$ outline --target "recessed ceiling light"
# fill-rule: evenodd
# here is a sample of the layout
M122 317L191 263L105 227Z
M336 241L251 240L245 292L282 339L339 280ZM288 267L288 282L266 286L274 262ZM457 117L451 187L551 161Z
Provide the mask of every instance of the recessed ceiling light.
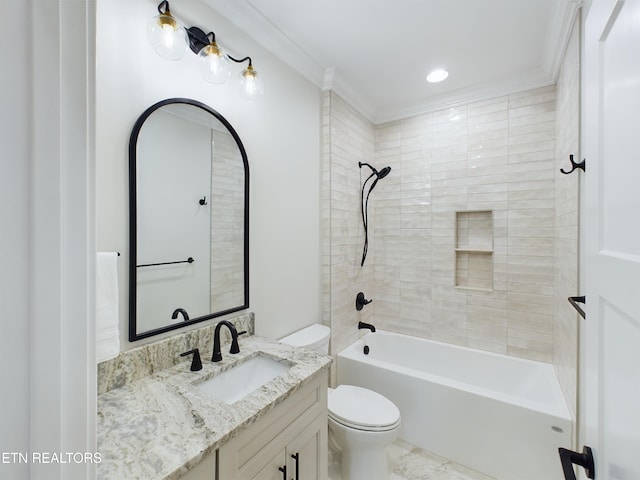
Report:
M449 74L446 70L442 69L436 69L429 73L427 77L426 78L428 82L433 83L441 82L447 78Z

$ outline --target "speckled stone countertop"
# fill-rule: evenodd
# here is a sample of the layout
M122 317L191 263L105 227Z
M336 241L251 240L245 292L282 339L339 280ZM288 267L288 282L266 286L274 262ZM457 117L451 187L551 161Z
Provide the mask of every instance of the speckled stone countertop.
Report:
M240 337L240 354L228 355L228 347L223 349L223 360L218 363L210 363L211 352L202 353L203 370L190 372L190 359L175 366L98 395L98 449L103 461L97 465L97 478L102 479L124 480L135 479L160 479L171 480L179 478L241 430L254 422L299 389L317 374L326 374L332 358L317 353L295 348L258 336ZM256 355L264 355L292 366L288 371L231 405L202 392L196 385Z

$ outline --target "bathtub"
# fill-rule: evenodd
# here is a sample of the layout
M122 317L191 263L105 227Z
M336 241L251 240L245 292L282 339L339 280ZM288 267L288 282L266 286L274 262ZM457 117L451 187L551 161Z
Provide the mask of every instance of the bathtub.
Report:
M337 384L352 384L377 391L393 401L400 409L402 421L399 437L405 441L499 480L562 480L563 476L557 451L558 447L572 447L572 422L552 365L378 330L374 333L369 333L337 355ZM369 347L369 354L364 355L365 346Z

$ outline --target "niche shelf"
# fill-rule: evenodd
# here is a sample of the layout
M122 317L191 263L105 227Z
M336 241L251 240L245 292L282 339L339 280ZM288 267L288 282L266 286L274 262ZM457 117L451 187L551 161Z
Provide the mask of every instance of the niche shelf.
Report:
M461 288L488 291L493 291L493 212L489 210L481 211L456 211L455 261L455 286Z

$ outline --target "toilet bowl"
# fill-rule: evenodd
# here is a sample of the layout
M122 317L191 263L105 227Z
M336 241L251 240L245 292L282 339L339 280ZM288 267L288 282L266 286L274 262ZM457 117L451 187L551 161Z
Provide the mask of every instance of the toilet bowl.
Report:
M332 446L342 454L341 476L343 480L388 480L389 476L385 450L397 437L401 422L400 413L396 405L385 397L371 390L351 385L340 385L334 389L328 389L328 411L329 439ZM330 328L322 325L312 325L280 340L281 343L310 349L328 355Z
M396 405L385 397L371 390L351 385L339 385L336 389L329 391L328 402L329 435L332 443L342 454L341 474L343 479L358 480L388 480L389 476L385 450L397 437L401 421L400 413Z

